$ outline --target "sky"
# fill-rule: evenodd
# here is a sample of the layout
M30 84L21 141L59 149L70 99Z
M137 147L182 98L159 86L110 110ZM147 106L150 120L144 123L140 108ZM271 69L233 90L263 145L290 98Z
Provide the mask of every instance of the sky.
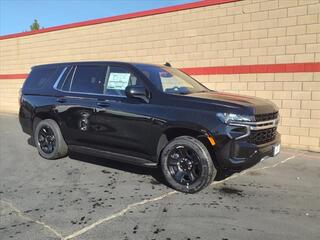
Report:
M105 17L151 9L193 2L197 0L0 0L0 35L16 33L30 30L30 26L35 19L37 19L41 27L50 27L70 23Z

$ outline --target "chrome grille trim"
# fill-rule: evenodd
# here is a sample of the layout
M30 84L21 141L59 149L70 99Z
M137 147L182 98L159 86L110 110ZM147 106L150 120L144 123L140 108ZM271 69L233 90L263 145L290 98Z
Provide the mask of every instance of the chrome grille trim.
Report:
M266 121L256 122L240 122L242 123L237 122L236 124L242 124L244 126L249 126L250 130L259 130L266 129L270 128L277 127L277 126L279 122L279 118L275 119ZM232 122L231 125L233 124Z

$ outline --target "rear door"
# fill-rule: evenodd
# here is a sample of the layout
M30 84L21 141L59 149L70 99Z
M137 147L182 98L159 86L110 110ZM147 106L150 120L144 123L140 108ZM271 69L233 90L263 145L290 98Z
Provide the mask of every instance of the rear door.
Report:
M61 120L61 126L63 134L67 142L72 145L93 146L95 145L97 141L94 128L94 116L97 105L97 102L103 94L103 87L107 68L105 64L83 64L79 65L74 65L67 68L55 86L60 93L56 100L57 102L56 110Z

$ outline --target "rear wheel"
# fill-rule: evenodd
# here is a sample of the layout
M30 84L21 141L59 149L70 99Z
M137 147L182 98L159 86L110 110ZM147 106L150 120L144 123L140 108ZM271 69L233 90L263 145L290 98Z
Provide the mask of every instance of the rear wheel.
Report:
M68 148L67 145L64 140L59 127L57 123L53 120L51 119L47 119L39 122L36 126L36 127L34 131L34 136L35 144L38 150L39 154L43 157L47 159L54 159L61 158L66 156L68 152Z
M174 139L165 147L161 155L161 165L164 176L169 184L175 189L182 192L190 193L194 193L201 190L211 183L217 172L213 164L210 154L204 144L195 138L188 136L182 136Z

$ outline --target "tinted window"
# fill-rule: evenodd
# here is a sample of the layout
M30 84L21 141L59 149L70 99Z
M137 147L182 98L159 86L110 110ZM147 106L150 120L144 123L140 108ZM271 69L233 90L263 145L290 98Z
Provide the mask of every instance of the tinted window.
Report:
M102 94L103 92L104 82L104 78L106 71L106 67L101 65L102 66L96 65L81 65L76 67L75 73L73 78L71 81L71 91L74 92L80 92L91 93Z
M108 95L121 96L125 96L125 90L127 86L136 85L141 85L141 83L139 79L132 73L127 69L123 67L114 66L110 66L108 69L104 86L104 93Z
M26 80L24 84L24 88L31 89L39 89L44 87L48 82L50 80L57 75L58 67L40 67L42 68L37 68L33 69ZM62 69L60 68L59 68L60 70Z

